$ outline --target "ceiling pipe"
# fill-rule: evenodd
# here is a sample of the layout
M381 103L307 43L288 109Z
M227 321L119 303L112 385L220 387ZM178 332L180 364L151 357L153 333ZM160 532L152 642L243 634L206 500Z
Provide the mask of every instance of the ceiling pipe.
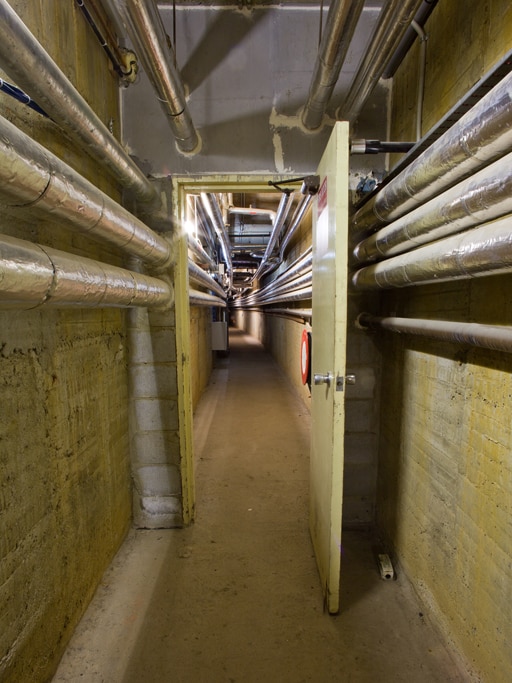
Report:
M406 31L396 51L389 61L383 73L382 78L387 79L393 77L396 71L402 62L405 56L411 47L417 35L417 31L412 24ZM423 0L414 18L417 25L423 29L434 8L436 7L438 0Z
M112 0L116 7L158 98L176 141L178 149L185 154L196 154L200 149L200 139L192 121L186 101L185 89L175 63L174 51L168 41L167 35L155 0Z
M109 171L123 187L132 192L139 201L158 205L159 198L155 188L127 154L122 146L111 133L12 9L6 0L0 0L0 62L2 67L15 81L17 85L29 94L60 127L74 137L91 157Z
M69 227L122 249L125 254L138 258L147 264L157 268L166 268L172 261L171 244L59 159L9 122L0 117L0 201L16 211L39 209L66 222Z
M403 36L413 20L422 0L389 0L382 10L378 24L345 101L341 106L337 114L337 119L344 119L353 122L358 116L363 106L377 84L383 73L389 60L397 48Z
M203 205L220 242L225 261L227 266L228 273L231 277L233 266L232 262L229 237L226 230L222 216L222 213L215 194L213 193L201 193Z
M228 206L228 212L239 215L262 216L269 216L272 222L275 221L276 212L272 210L268 209L257 208L249 207L242 207Z
M274 220L272 231L261 262L258 268L254 274L252 280L259 278L263 273L268 261L272 254L279 238L293 201L293 192L287 190L283 192Z
M350 231L354 234L368 234L382 225L400 217L482 167L512 150L512 77L512 73L506 76L432 145L361 207L354 215Z
M363 313L358 316L356 324L361 329L382 329L401 334L407 334L459 344L465 344L495 351L512 352L512 327L499 326L474 323L393 317L378 317Z
M188 265L189 278L196 283L202 285L222 298L226 298L226 293L219 283L217 282L201 268L196 264L189 260Z
M198 290L193 289L189 289L189 301L190 305L196 306L209 307L227 307L226 301L219 297L202 292Z
M352 284L356 290L373 290L405 287L414 285L487 276L512 272L512 244L511 217L508 216L497 221L485 224L474 229L419 248L413 251L361 269L355 272L352 277Z
M403 253L419 246L483 223L488 222L512 212L512 152L484 168L474 175L385 227L361 242L354 248L354 258L360 263L369 262Z
M307 130L315 130L320 127L333 91L336 84L358 21L364 5L364 0L332 0L330 5L309 91L308 98L301 116L302 123Z
M138 273L8 236L0 236L0 308L32 309L39 307L81 307L85 308L142 306L150 308L171 306L173 302L173 290L171 285L161 280Z

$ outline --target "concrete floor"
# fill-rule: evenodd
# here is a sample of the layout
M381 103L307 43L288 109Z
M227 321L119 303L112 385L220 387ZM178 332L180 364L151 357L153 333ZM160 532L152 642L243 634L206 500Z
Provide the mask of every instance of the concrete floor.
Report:
M436 633L405 577L399 575L396 581L382 581L376 566L370 532L346 531L343 538L341 614L333 617L325 613L308 531L307 514L309 415L272 360L255 340L232 329L230 358L221 360L195 416L196 447L197 517L195 524L184 530L132 531L106 574L62 661L53 683L84 681L91 683L246 683L279 682L406 683L465 682L472 679Z

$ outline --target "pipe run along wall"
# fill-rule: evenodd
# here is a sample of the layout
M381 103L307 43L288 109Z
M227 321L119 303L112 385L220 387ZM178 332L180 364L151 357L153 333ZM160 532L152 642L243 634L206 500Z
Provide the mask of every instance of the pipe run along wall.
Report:
M0 308L30 309L42 306L102 307L106 306L121 307L142 306L150 308L169 308L173 302L173 288L170 284L158 279L86 258L77 256L8 236L1 236L0 241Z
M95 238L106 241L122 249L125 254L135 257L155 267L166 268L172 261L170 244L133 215L54 155L6 120L0 117L0 202L17 210L32 211L35 207L65 220L69 226Z
M397 287L404 287L414 284L423 284L458 279L463 279L512 272L512 217L507 216L493 223L486 224L467 232L434 243L361 269L352 276L352 285L359 290L383 289Z
M145 202L158 203L158 196L153 186L127 154L122 146L114 137L57 65L30 32L10 6L6 0L0 0L0 64L5 70L48 114L54 121L78 140L85 151L103 166L107 167L122 186L132 191L138 199Z
M512 128L510 124L512 116L512 72L498 84L432 145L360 208L354 215L351 230L354 235L361 235L376 231L379 227L400 217L474 172L512 150Z
M364 329L381 329L391 331L400 334L409 334L460 344L476 346L498 351L512 352L512 328L507 326L487 325L476 323L423 319L415 319L396 317L379 317L363 313L358 316L357 325Z

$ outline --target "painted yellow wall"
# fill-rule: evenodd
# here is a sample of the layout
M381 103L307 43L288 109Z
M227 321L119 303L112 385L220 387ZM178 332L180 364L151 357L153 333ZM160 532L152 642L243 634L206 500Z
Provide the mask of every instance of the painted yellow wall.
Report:
M124 312L117 310L78 310L42 311L0 312L0 630L0 678L4 683L49 680L72 631L86 607L102 575L122 541L130 523L131 507L128 419L127 344ZM107 66L106 57L75 4L55 0L14 1L10 3L106 123L112 118L115 133L119 131L118 87ZM120 196L101 168L71 142L57 125L1 94L0 113L64 159L116 199ZM116 264L121 263L116 252L72 233L54 221L23 210L1 210L0 231Z
M512 355L388 334L381 336L383 362L381 428L378 489L378 522L395 551L397 559L476 670L482 673L482 681L508 682L512 668L512 652L508 638L512 630L512 565L512 484L510 399L512 395ZM512 45L512 8L508 0L468 3L463 0L452 0L438 4L427 25L429 37L424 118L424 131L434 124ZM512 325L511 276L501 276L465 282L414 287L384 294L382 314ZM418 51L412 51L395 77L391 139L398 139L414 128L415 77Z
M208 382L212 370L211 327L212 316L210 308L196 306L190 308L190 345L192 396L193 407L195 408Z

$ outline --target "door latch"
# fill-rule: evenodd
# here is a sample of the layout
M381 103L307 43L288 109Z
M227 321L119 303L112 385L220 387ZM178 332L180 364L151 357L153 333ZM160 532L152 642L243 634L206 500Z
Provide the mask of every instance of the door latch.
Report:
M354 385L356 382L356 376L353 374L349 374L345 376L339 374L336 378L336 391L343 391L345 385Z

